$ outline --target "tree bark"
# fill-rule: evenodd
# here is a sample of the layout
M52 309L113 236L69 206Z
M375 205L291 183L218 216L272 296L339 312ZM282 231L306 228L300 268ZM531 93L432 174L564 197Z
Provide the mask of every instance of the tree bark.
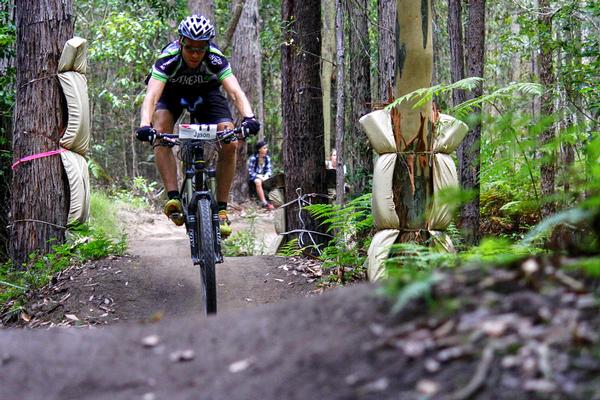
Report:
M335 33L336 31L336 64L337 68L336 87L336 149L337 154L336 177L336 203L340 205L344 204L345 188L345 176L344 172L345 154L344 150L345 127L345 65L344 30L344 0L336 0Z
M465 78L464 46L463 41L462 13L461 6L461 0L448 0L448 28L451 62L451 77L453 82L459 81ZM453 104L455 106L466 101L466 92L463 90L454 90L452 94Z
M210 20L212 24L216 27L215 9L214 0L188 0L188 8L191 14L198 14L203 15Z
M0 203L8 206L0 208L0 262L4 262L8 258L9 248L9 231L7 227L9 224L11 171L10 166L10 156L12 137L12 108L14 104L5 94L3 100L0 104L0 151L4 156L0 157ZM2 57L0 57L0 76L4 86L3 90L7 93L14 92L14 44L9 47L3 49ZM14 1L0 3L0 20L3 25L13 24L15 20L14 9Z
M323 108L320 84L320 32L321 28L320 5L319 0L282 0L282 18L286 25L282 55L282 101L284 134L283 149L283 158L284 162L286 202L296 200L298 196L297 189L303 194L326 194L326 186L324 161L325 157L322 141L314 139L323 131ZM302 229L324 231L306 212L301 212L302 224L297 207L291 206L286 208L286 216L289 230ZM316 241L322 241L323 237L319 235L313 235ZM304 234L304 245L311 245ZM315 198L313 202L323 202L322 198Z
M476 245L480 239L480 183L479 179L480 169L480 152L481 122L477 122L471 129L457 150L461 188L472 193L473 199L461 208L459 223L459 227L462 231L465 243ZM466 34L465 43L467 49L466 64L468 77L483 77L484 69L485 29L485 0L469 0L468 7L468 29ZM468 94L466 99L471 99L482 95L483 88L479 86ZM480 109L476 113L480 114Z
M336 54L336 2L329 0L321 2L322 14L322 41L321 52L322 56L321 65L321 82L323 97L324 135L325 156L331 155L332 132L335 128L335 118L332 114L333 107L332 96L333 87L332 82L335 78L334 75L334 66Z
M544 92L541 98L541 117L552 116L554 112L553 95L553 91L555 83L555 78L553 68L553 54L551 46L552 38L552 17L549 0L539 0L538 32L540 45L539 60L538 64L539 78L540 83L544 86ZM540 179L542 200L541 211L541 216L546 217L552 214L555 210L555 204L550 198L555 194L555 156L554 151L548 150L542 150L541 175ZM541 148L546 146L555 139L554 124L540 134L539 140Z
M258 10L259 6L258 0L247 0L234 36L231 62L234 73L250 102L257 118L260 122L264 124L263 92L261 62L261 47L259 37L260 22ZM242 141L238 144L236 170L232 190L233 199L237 202L242 202L248 199L248 177L247 162L248 154L246 143ZM241 122L242 117L234 109L237 122ZM264 133L261 129L259 139L264 138Z
M13 160L16 161L26 156L58 149L58 142L66 122L63 118L66 111L61 103L62 94L56 76L58 63L64 43L73 36L73 13L72 0L50 0L43 2L33 2L26 0L16 0L17 37L17 93L15 111L15 127L13 137ZM11 256L18 267L27 260L29 254L37 250L43 253L49 252L52 246L64 241L68 210L67 182L59 156L50 156L21 164L15 169L12 185L12 213Z
M403 102L395 110L401 116L395 119L394 128L399 155L396 164L393 181L394 198L399 219L401 233L399 237L400 242L416 241L423 242L428 239L428 235L424 233L426 212L433 192L433 185L429 153L432 147L431 102L418 109L413 109L414 102ZM431 1L397 0L397 17L398 23L396 47L397 51L396 70L396 96L400 97L417 89L431 86L433 63L431 5Z
M392 101L393 97L395 81L396 43L397 27L396 8L397 4L396 1L386 0L378 0L378 23L379 27L378 32L379 36L378 40L379 44L378 71L379 71L378 88L378 94L379 100L383 103L388 103Z
M350 51L349 70L349 91L350 119L349 134L346 139L346 154L343 158L352 173L351 180L352 191L357 194L362 194L368 189L373 169L373 158L372 151L368 138L358 122L360 118L371 111L370 59L369 48L368 15L369 0L354 0L347 3L349 22L349 47Z

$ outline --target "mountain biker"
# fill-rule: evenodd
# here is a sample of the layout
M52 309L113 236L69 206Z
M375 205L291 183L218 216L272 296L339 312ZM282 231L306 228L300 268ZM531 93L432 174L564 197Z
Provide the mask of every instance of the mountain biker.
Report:
M185 107L193 114L197 123L216 124L219 131L234 128L233 119L226 100L219 90L221 86L232 100L239 114L243 116L242 125L245 136L258 133L260 124L255 117L250 104L232 71L229 63L217 46L211 41L215 35L215 29L208 19L201 15L192 15L185 18L178 27L179 38L164 47L150 74L146 80L147 90L141 110L141 119L137 134L139 140L153 142L156 132L172 134L175 123ZM175 158L170 148L162 146L154 146L155 162L168 195L168 200L164 206L163 212L178 226L184 223L182 206L177 185L177 168ZM221 235L225 238L231 234L231 229L227 214L227 201L235 170L237 141L223 145L219 152L217 167L217 198L221 231Z

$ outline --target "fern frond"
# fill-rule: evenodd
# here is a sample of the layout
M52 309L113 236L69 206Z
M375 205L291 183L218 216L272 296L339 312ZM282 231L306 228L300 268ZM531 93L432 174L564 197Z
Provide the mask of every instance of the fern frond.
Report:
M458 81L448 85L439 84L428 88L421 88L400 97L384 108L386 109L390 109L399 105L405 102L414 102L412 108L415 109L421 108L435 96L436 97L454 90L461 90L470 91L483 84L483 78L477 77L471 77Z

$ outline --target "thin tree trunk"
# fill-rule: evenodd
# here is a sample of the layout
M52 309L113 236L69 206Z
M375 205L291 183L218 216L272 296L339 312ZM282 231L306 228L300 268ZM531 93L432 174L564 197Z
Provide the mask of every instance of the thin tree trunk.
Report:
M463 30L462 19L461 0L448 0L448 28L451 62L451 78L454 83L465 78L464 48L463 39ZM466 92L463 90L454 90L452 94L453 104L455 106L466 101Z
M325 156L331 155L332 126L335 119L332 115L332 81L334 78L334 59L336 56L336 2L331 0L325 0L321 2L322 14L322 43L321 50L322 54L321 67L321 82L323 97L324 136Z
M258 11L259 7L259 0L247 0L237 29L233 38L233 49L231 62L234 72L247 96L258 119L264 123L263 93L261 65L261 47L259 37L260 20ZM232 195L235 202L242 202L248 199L247 147L245 142L238 143L236 171L232 188ZM234 109L237 122L241 122L242 117ZM264 137L264 131L261 130L259 139Z
M460 215L459 226L462 231L465 242L474 245L478 243L480 238L480 183L479 179L480 169L480 149L481 125L479 121L469 132L458 149L459 172L462 189L471 191L473 199L462 207ZM468 77L483 77L484 69L485 29L485 0L470 0L468 7L469 16L465 41L467 50L466 63ZM468 99L481 96L483 88L479 86L467 94ZM480 114L480 110L475 112Z
M326 194L326 189L324 147L321 140L315 140L323 130L322 95L320 85L320 32L321 28L320 5L319 0L305 0L301 2L293 0L282 0L282 18L286 25L282 55L282 100L284 135L283 148L283 158L284 162L286 202L298 199L298 189L303 194ZM325 230L305 212L301 212L295 207L286 207L286 217L289 230L301 229L319 231ZM307 235L302 236L304 246L313 243ZM322 235L312 235L315 242L323 241ZM317 196L312 202L323 202L324 200Z
M9 231L7 227L9 225L10 199L10 181L11 177L10 160L8 157L0 157L0 202L7 206L0 208L0 262L4 262L8 258L9 246ZM6 94L0 106L0 150L10 155L12 138L12 109L13 105L12 101L8 101ZM3 90L7 93L14 92L14 82L10 78L14 78L14 58L12 51L4 51L4 58L0 58L0 75L5 83ZM7 26L15 22L14 7L14 1L0 3L0 12L3 17L0 21L3 25Z
M378 29L379 37L378 41L379 45L378 70L379 71L378 88L378 94L379 100L383 103L387 103L393 101L396 69L396 37L397 27L396 8L397 4L396 1L386 0L378 0Z
M340 205L344 204L345 188L345 178L344 169L345 157L344 146L345 124L345 59L344 36L344 4L345 0L336 0L336 14L335 21L336 43L336 63L337 67L336 88L336 148L337 154L336 177L336 203Z
M15 111L15 128L13 138L13 160L16 161L26 156L58 149L58 141L65 125L61 91L56 76L58 63L64 43L73 36L73 9L71 0L50 0L43 2L32 2L28 0L16 0L17 37L17 93ZM12 185L12 211L11 256L18 267L27 261L29 254L36 250L45 253L50 252L52 246L64 242L68 211L67 182L59 156L50 156L21 164L15 169Z
M540 46L539 60L538 65L540 82L544 87L544 93L541 98L541 116L550 116L554 114L553 91L555 83L555 78L553 70L553 57L551 45L552 37L552 17L549 0L539 0L539 10L538 23ZM542 201L541 212L542 217L546 217L552 214L555 210L554 201L549 199L555 194L555 155L552 150L542 151L541 172L541 179L540 177ZM554 140L555 135L554 128L554 123L549 128L542 132L539 138L540 146L546 146Z
M418 109L413 109L414 102L404 102L396 108L401 118L394 125L399 155L396 164L393 181L394 197L401 230L399 241L404 242L414 241L423 242L429 238L424 231L427 208L430 202L433 191L433 183L428 153L432 147L432 134L430 118L431 102ZM431 5L431 1L398 0L397 5L398 13L396 79L396 96L399 97L420 88L431 86L433 63Z
M212 24L216 26L215 9L214 0L188 0L187 3L190 14L198 14L203 15L210 20Z
M367 137L358 122L360 118L371 111L370 58L368 23L368 0L353 0L347 3L349 20L349 36L348 40L350 49L349 70L350 81L349 86L350 107L349 134L346 140L347 153L344 157L345 163L349 164L352 172L352 183L353 193L362 194L368 189L373 168L373 154Z

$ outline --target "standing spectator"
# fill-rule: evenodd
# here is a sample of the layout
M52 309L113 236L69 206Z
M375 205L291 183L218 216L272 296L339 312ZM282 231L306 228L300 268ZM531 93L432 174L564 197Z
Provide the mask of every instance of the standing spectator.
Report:
M273 210L273 205L267 202L263 188L263 182L271 177L272 172L271 159L267 154L268 150L268 144L264 141L259 141L256 145L256 153L251 156L248 162L249 180L249 184L255 187L258 198L263 208L269 210Z

